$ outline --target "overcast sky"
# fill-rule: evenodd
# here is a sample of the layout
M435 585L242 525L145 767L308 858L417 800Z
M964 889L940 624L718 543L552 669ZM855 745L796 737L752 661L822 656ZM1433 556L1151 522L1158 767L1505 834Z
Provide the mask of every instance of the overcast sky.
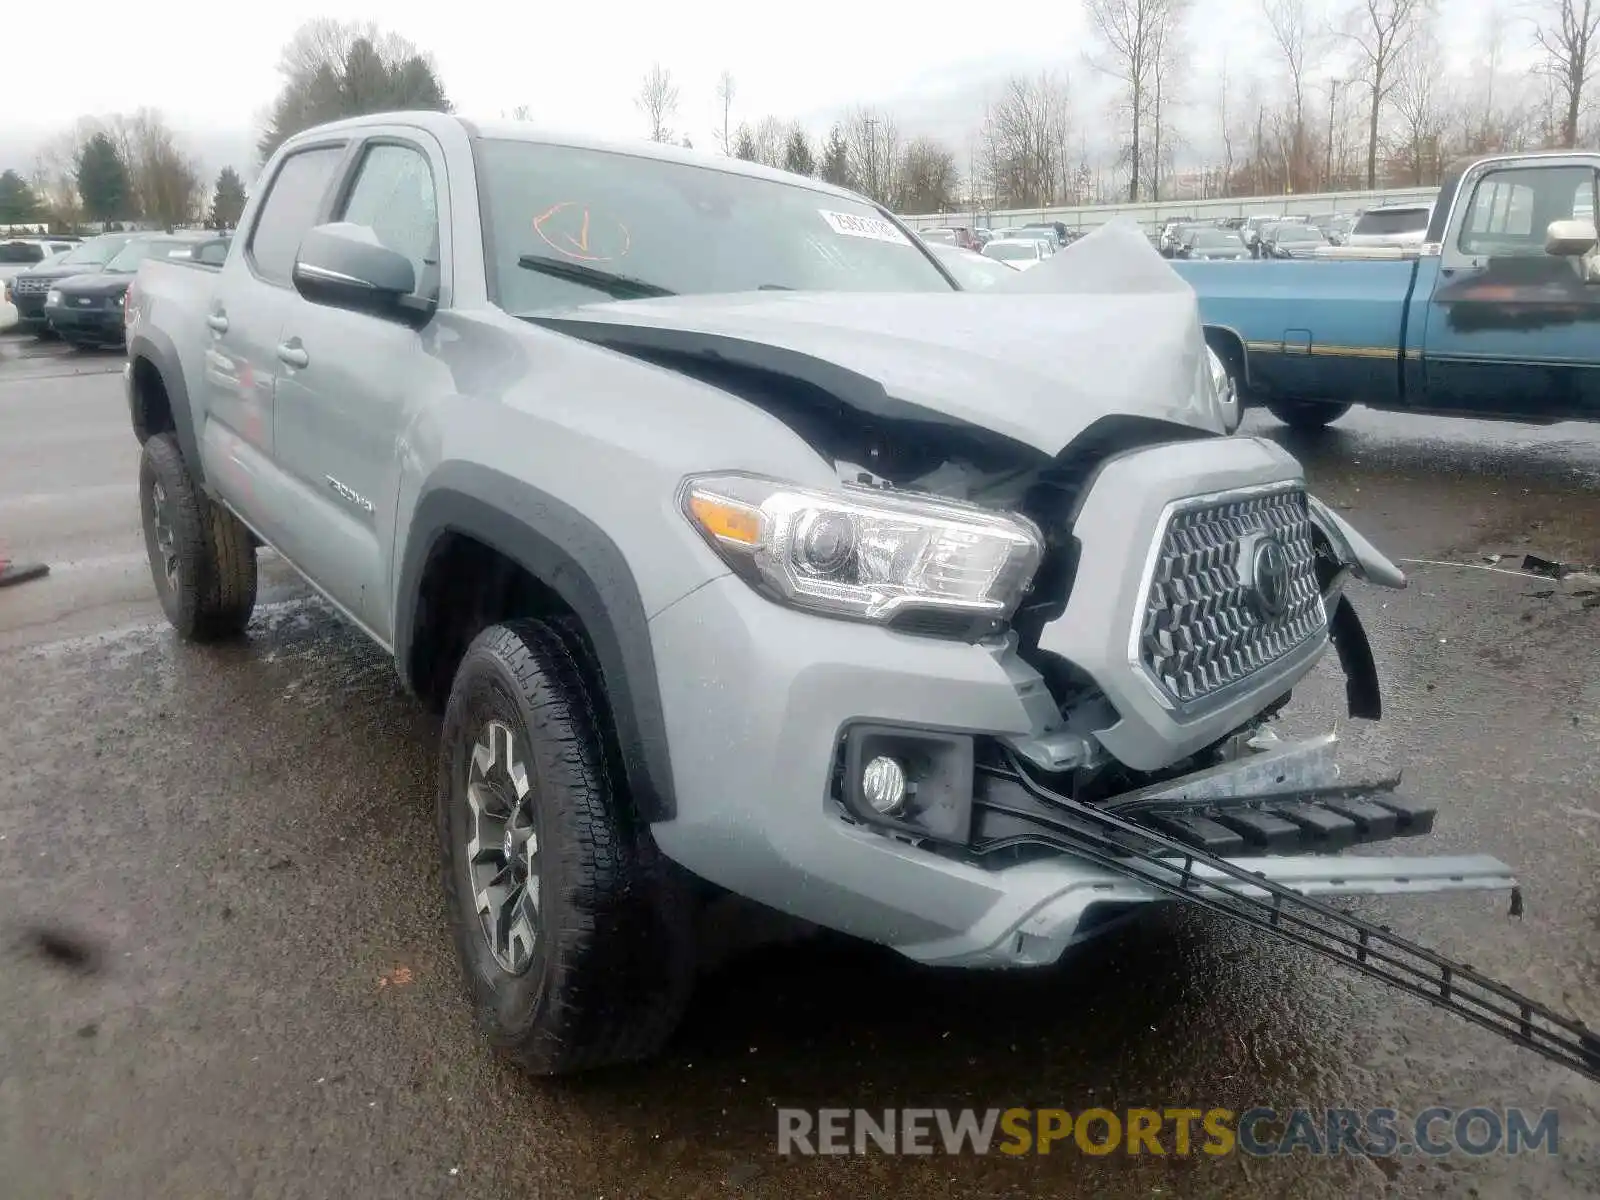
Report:
M254 177L248 150L278 83L278 51L298 25L311 16L374 20L433 54L448 94L460 113L491 116L525 103L542 123L616 136L642 136L647 126L633 101L642 76L656 60L672 71L682 93L674 127L709 149L717 122L716 79L725 67L736 77L735 120L768 114L801 119L817 132L847 106L865 102L890 109L904 131L940 133L959 155L981 113L984 94L1013 72L1053 67L1072 77L1078 125L1093 135L1104 123L1105 82L1087 65L1088 25L1074 2L1002 9L938 2L916 6L831 2L796 5L727 0L673 0L669 3L493 5L479 0L390 0L381 7L335 0L224 4L169 0L155 5L86 0L73 10L80 32L54 52L6 53L0 73L0 166L31 167L32 147L81 115L157 107L212 170L230 160ZM1189 40L1192 140L1210 141L1216 70L1225 50L1234 78L1271 65L1258 0L1197 0ZM1442 0L1448 65L1464 70L1474 51L1489 0ZM1335 72L1331 58L1312 69L1318 81Z

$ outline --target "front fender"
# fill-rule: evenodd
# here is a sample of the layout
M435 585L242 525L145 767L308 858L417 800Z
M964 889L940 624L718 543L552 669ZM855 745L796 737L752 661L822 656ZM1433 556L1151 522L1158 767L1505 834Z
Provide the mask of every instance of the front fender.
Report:
M414 689L413 648L419 592L432 550L446 535L459 534L485 544L514 562L555 593L583 624L598 662L629 788L638 812L647 822L671 819L676 809L667 736L646 609L629 563L614 541L594 522L564 502L527 483L485 467L450 462L440 467L425 483L410 521L396 595L395 658L405 682Z

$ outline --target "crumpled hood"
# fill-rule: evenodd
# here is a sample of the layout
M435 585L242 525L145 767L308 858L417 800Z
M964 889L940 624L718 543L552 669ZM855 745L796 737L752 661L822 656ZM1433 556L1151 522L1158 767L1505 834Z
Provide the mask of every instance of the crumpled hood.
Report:
M665 358L680 355L711 357L808 380L870 415L904 418L908 405L920 418L975 425L1054 456L1097 419L1132 414L1220 434L1222 427L1206 366L1194 292L1172 272L1136 229L1112 224L1081 239L1037 267L982 293L893 294L774 292L670 298L597 304L527 317L542 326L619 350Z

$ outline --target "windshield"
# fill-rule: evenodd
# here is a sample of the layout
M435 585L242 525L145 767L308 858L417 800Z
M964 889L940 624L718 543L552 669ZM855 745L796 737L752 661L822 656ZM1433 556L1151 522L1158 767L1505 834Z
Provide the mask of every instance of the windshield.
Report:
M922 238L928 242L955 246L957 240L954 231L946 229L931 229L921 231Z
M1197 249L1220 249L1243 250L1242 243L1236 235L1223 230L1202 230L1194 233L1190 244Z
M504 139L482 139L477 142L493 297L505 311L520 313L607 300L612 290L581 276L601 272L624 276L656 290L684 295L747 292L764 289L902 292L951 290L952 285L919 244L868 203L802 186L653 157ZM583 267L589 271L544 271L518 268L524 257Z
M88 265L97 266L105 266L131 239L131 235L104 235L85 242L69 252L62 258L59 265L70 266Z
M1272 232L1273 239L1279 242L1320 242L1325 240L1321 231L1304 225L1283 225L1278 227Z
M140 263L151 254L156 243L146 239L130 241L105 264L105 270L110 273L134 273Z
M1030 244L1014 241L1009 243L993 242L986 246L982 252L985 256L1005 262L1032 260L1038 257L1037 249Z
M1383 235L1422 231L1428 226L1429 210L1418 208L1368 212L1358 219L1352 231L1356 234L1370 234Z

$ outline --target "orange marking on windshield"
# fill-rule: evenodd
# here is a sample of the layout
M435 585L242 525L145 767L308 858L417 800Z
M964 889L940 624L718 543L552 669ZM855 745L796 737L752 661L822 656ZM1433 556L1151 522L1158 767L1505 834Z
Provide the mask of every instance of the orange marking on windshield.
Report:
M619 221L604 216L598 221L593 221L590 209L583 207L575 231L571 228L572 216L565 211L578 208L577 202L565 201L554 204L533 219L533 228L544 243L563 257L586 262L605 262L626 256L631 247L631 235L627 227Z

